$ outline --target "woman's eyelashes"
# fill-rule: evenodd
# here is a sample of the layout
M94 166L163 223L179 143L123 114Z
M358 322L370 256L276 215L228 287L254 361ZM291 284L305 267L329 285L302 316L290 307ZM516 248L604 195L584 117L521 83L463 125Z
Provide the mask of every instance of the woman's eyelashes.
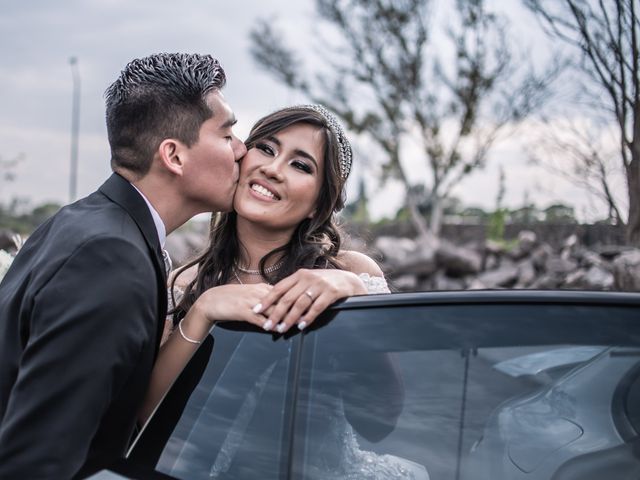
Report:
M271 156L275 156L276 152L269 144L263 143L257 143L256 146L257 149Z
M294 160L289 163L295 168L309 174L313 173L311 166L304 162L299 160Z
M298 159L294 159L289 162L289 164L298 170L308 174L313 174L313 169L307 162ZM268 143L257 143L256 148L265 154L269 156L274 157L278 155L278 151Z

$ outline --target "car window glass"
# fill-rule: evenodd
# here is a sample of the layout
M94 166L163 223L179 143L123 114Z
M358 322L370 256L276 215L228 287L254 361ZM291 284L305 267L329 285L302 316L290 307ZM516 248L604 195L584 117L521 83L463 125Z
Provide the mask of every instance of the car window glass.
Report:
M637 478L640 467L637 433L623 438L614 421L616 407L615 395L621 384L629 385L629 375L640 367L640 326L631 327L631 316L623 320L607 319L609 330L590 324L585 331L585 318L599 317L599 313L563 315L560 310L538 311L530 316L504 308L487 309L486 324L461 308L428 310L430 319L422 318L420 309L403 309L402 320L380 311L367 318L367 312L345 312L329 326L305 337L296 422L292 478L319 479L513 479L525 474L535 478L567 478L586 467L590 474L574 478L597 479L606 471L608 479ZM636 423L638 386L637 373L620 406ZM521 328L536 325L536 329Z
M630 373L629 380L629 387L623 391L624 412L626 419L631 427L632 431L630 436L636 436L640 435L640 368L638 368L634 371Z
M206 368L192 392L185 392L188 398L183 410L164 447L155 468L159 471L180 479L195 480L199 479L278 478L280 469L280 442L289 360L289 343L271 341L270 336L229 331L219 328L215 330L216 344L206 362ZM170 413L159 410L152 420L153 427L171 417ZM145 446L137 445L131 457L136 461L136 451L144 450ZM170 394L179 393L175 385ZM166 410L176 410L170 405ZM153 436L145 431L143 435Z

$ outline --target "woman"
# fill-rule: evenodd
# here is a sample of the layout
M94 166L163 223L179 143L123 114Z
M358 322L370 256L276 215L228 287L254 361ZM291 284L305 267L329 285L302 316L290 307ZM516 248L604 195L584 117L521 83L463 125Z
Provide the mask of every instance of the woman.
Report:
M282 109L263 118L255 124L246 142L247 152L241 163L239 180L234 201L234 212L219 215L212 224L209 248L201 256L178 271L173 280L172 292L184 291L174 310L174 317L179 319L176 330L163 345L156 362L142 416L146 418L212 327L217 321L242 320L282 334L294 325L301 330L310 325L321 312L337 300L348 296L388 291L382 272L376 263L366 255L341 249L340 233L334 216L344 205L344 186L351 167L352 148L335 117L320 105L305 105Z

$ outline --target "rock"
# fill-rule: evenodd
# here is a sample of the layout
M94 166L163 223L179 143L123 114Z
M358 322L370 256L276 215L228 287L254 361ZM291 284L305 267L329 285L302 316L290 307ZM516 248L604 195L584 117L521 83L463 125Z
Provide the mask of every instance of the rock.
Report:
M432 290L461 290L465 288L465 281L458 278L453 278L449 277L442 271L438 271L434 276L432 286Z
M405 264L410 253L415 251L417 249L417 245L415 241L407 238L392 237L386 236L380 236L375 242L374 246L381 254L383 258L383 262L392 268L396 268L400 265Z
M485 289L490 288L482 282L479 278L476 278L472 279L467 288L467 289L472 290L474 290Z
M545 264L545 269L549 274L563 276L577 270L578 266L577 262L571 259L555 256L553 256L548 258Z
M547 244L542 244L535 249L531 254L530 258L533 264L537 271L544 271L546 266L547 260L553 255L553 251L551 247Z
M640 291L640 249L633 249L620 254L613 262L613 271L615 279L615 286L617 290L626 291Z
M577 234L572 234L566 238L562 245L560 253L560 257L565 260L569 260L574 256L579 244Z
M570 273L564 280L563 285L566 288L574 289L578 289L582 288L582 284L584 283L584 279L587 271L585 269L581 269Z
M194 258L206 245L206 235L192 231L177 231L166 237L165 247L169 254L173 263L174 269L186 263Z
M519 270L516 265L504 265L496 270L488 271L482 273L478 276L477 281L486 288L496 288L500 287L504 288L509 287L514 285L518 278Z
M499 257L495 254L487 254L484 259L483 263L482 270L492 270L498 268L500 261Z
M533 250L537 244L537 235L533 232L528 230L524 230L519 232L518 237L518 243L511 253L511 257L517 260L529 255Z
M501 255L505 253L505 248L503 244L495 241L493 240L488 239L485 243L484 248L486 253L492 254Z
M596 290L611 290L615 284L615 277L611 271L603 267L594 265L587 270L585 281L585 289Z
M636 250L632 247L620 245L603 245L605 246L600 246L594 249L601 257L607 260L612 260L622 254L631 251Z
M562 281L562 278L556 275L545 273L537 278L530 286L529 288L534 289L554 289L559 287Z
M527 230L519 231L518 238L518 245L524 252L529 253L533 250L537 243L537 236L535 232Z
M407 292L412 291L416 291L418 283L417 277L414 275L402 275L389 280L389 283L391 291L402 291Z
M437 270L437 263L435 257L435 252L428 249L419 249L407 258L407 263L400 265L398 271L409 274L414 274L418 276L428 276Z
M427 239L419 239L414 250L407 255L406 263L400 265L399 268L404 273L413 273L419 276L431 276L437 269L437 261L436 257L437 245Z
M614 284L614 276L610 271L598 266L593 266L588 269L581 269L571 273L567 276L563 284L563 287L567 288L587 290L610 290Z
M516 284L514 288L526 288L532 284L536 280L537 274L533 262L529 259L525 259L518 263L517 267L518 269L518 279Z
M598 254L590 250L582 249L576 253L576 257L580 265L585 268L589 268L595 266L606 268L607 262Z
M436 253L436 258L439 266L444 269L447 275L453 277L461 277L465 275L477 273L481 270L482 262L482 258L480 254L473 250L466 248L456 246L449 242L441 241Z

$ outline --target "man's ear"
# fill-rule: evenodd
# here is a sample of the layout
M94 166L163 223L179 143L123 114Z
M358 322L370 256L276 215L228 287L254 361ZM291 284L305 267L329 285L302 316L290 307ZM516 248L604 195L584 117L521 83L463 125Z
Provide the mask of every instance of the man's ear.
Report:
M159 156L160 162L164 168L177 175L181 176L183 172L185 152L184 145L180 142L174 139L166 139L161 142L157 152Z

